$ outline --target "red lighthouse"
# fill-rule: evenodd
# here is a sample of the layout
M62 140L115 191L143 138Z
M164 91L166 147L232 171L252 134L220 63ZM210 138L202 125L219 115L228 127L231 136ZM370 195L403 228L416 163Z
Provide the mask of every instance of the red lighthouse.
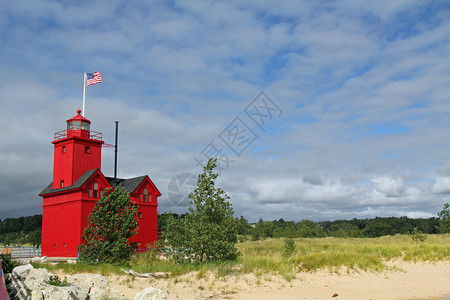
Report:
M120 184L130 193L130 200L138 203L139 208L136 216L139 228L137 233L131 240L139 242L143 248L157 240L157 199L161 194L147 175L134 178L126 179L105 177L101 171L101 150L104 143L101 133L90 130L90 121L82 116L79 109L76 116L66 121L68 129L55 133L54 139L54 156L53 181L40 194L43 198L42 251L42 256L55 257L78 257L77 247L80 245L82 232L87 225L87 218L95 204L106 188L114 188Z

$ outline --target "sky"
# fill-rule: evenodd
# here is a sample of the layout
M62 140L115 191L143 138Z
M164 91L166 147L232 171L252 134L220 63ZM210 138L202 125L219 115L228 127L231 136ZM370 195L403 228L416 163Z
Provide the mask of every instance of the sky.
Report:
M85 117L92 121L91 130L102 132L105 143L114 144L115 121L119 121L118 177L129 178L148 174L160 191L158 212L187 212L189 192L195 187L196 177L209 157L218 158L218 185L229 195L236 217L243 216L250 221L281 219L298 221L308 219L316 221L357 218L392 217L428 218L436 215L450 198L450 1L354 1L272 1L268 0L222 1L59 1L0 1L0 211L0 219L42 214L42 198L37 195L52 181L54 133L65 129L67 120L82 108L83 74L98 71L103 74L103 82L86 88ZM113 177L114 150L105 147L102 151L102 173Z

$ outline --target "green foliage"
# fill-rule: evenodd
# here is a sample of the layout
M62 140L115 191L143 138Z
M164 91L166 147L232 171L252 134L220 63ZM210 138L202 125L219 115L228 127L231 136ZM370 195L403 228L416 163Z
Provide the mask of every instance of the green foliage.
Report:
M11 273L14 268L18 265L14 260L12 260L11 254L0 254L0 257L2 269L5 274L7 273Z
M56 275L54 275L49 277L49 280L48 280L44 282L50 285L57 286L67 286L71 285L67 282L67 278L65 278L62 280Z
M420 242L424 242L427 238L427 236L420 231L417 227L415 227L412 232L411 235L412 240L416 242L416 243Z
M213 173L214 168L217 167L216 159L210 159L202 172L198 177L197 183L197 187L189 196L191 200L190 213L183 219L179 219L171 218L168 222L166 237L171 246L178 249L189 249L189 257L194 260L201 262L208 261L213 261L232 260L237 258L238 252L235 246L237 242L237 225L233 215L232 203L228 202L229 196L220 188L216 188L215 184L218 174ZM186 254L181 251L182 257Z
M133 235L137 233L138 225L136 217L137 205L130 201L130 196L120 185L114 190L108 189L96 203L92 212L88 217L88 225L85 229L82 238L83 243L79 247L79 261L90 264L94 264L102 262L125 264L130 258L134 251L139 246L134 242L128 241Z
M240 219L236 218L237 230L238 234L241 235L246 235L250 233L252 229L251 225L248 222L243 216L240 216Z
M373 219L375 220L370 220L369 224L365 227L363 231L365 236L367 237L371 237L373 238L386 235L391 235L395 233L392 226L390 224L383 220L377 219Z
M30 244L34 246L39 246L41 237L42 215L35 215L33 216L22 217L16 218L8 218L0 222L0 242L4 245L16 245Z
M439 220L439 224L437 227L440 233L450 233L450 215L449 204L447 203L445 203L442 210L438 213Z
M284 255L285 257L289 257L293 255L296 251L296 249L295 240L291 238L286 238L284 241Z
M166 230L169 219L176 218L174 219L183 218L187 215L185 214L178 215L177 213L167 212L165 212L161 214L158 213L157 218L157 226L158 230Z

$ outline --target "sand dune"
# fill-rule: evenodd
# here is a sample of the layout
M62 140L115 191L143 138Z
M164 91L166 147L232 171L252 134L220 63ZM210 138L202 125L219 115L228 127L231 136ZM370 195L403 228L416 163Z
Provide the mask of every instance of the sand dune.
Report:
M112 287L119 290L132 300L136 293L148 286L156 287L165 291L169 299L289 299L419 299L450 299L450 262L424 263L408 263L400 261L389 262L390 270L381 272L350 271L340 270L338 274L324 270L298 273L295 279L287 281L279 276L263 274L257 277L253 274L239 275L233 275L222 278L209 274L199 279L196 271L176 278L164 279L155 279L133 278L127 275L121 276L116 275L107 277Z

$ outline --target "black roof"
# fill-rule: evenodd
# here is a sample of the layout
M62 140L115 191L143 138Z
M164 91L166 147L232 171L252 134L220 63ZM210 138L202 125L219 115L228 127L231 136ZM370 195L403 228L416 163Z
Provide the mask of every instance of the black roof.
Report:
M134 191L143 181L147 176L146 175L137 177L133 178L127 179L108 177L105 177L106 179L112 187L112 188L116 188L120 183L126 191L130 193ZM84 185L89 178L99 169L95 169L87 171L82 175L78 179L73 185L61 188L55 189L52 188L53 183L51 183L38 195L41 196L48 194L65 191L79 188Z
M48 185L39 195L41 196L46 194L64 191L79 188L99 169L94 169L92 170L86 171L83 175L78 178L78 179L73 185L61 188L55 189L52 188L53 182Z
M124 189L128 192L131 193L135 191L138 186L142 183L147 176L145 175L143 176L136 177L134 178L126 179L109 177L105 177L107 181L111 184L112 188L116 188L117 186L121 184Z

